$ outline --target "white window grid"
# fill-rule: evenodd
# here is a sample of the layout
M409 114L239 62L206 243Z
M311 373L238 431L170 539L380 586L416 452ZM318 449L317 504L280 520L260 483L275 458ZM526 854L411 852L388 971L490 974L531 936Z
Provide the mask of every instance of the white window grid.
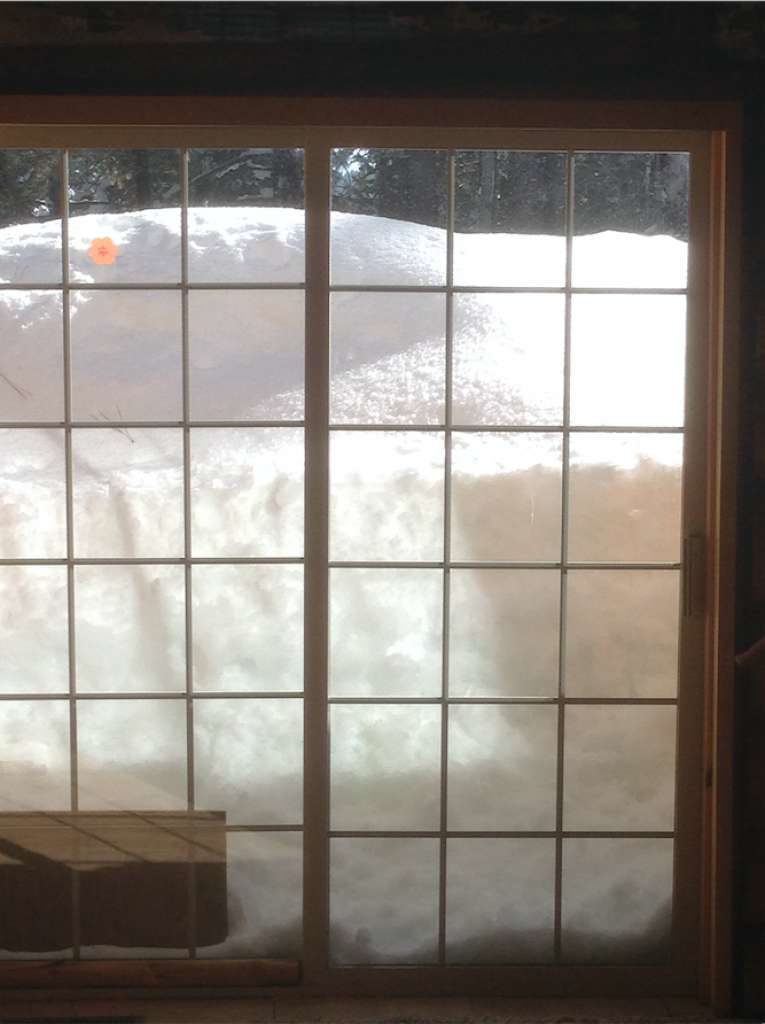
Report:
M446 965L446 869L449 838L546 838L556 841L555 876L554 964L563 964L561 919L563 843L569 838L675 838L675 831L572 831L563 829L565 707L579 705L677 705L677 698L572 697L565 694L566 575L570 569L680 571L682 562L576 562L568 559L569 446L572 435L591 433L684 434L684 428L611 425L584 426L570 424L571 305L576 294L687 295L687 288L576 287L571 284L575 150L566 151L566 268L563 286L458 286L453 281L455 150L447 150L449 202L445 284L419 287L329 283L329 146L313 145L306 153L306 198L325 195L324 208L309 215L307 259L309 282L190 282L188 270L188 150L181 150L181 279L179 283L71 284L69 273L68 150L61 150L62 212L62 280L60 286L48 282L0 285L0 290L61 292L63 303L64 421L4 421L2 430L64 428L65 448L66 558L0 559L0 565L66 565L68 578L68 655L69 689L67 693L0 694L0 701L66 701L70 708L70 757L71 811L78 811L77 749L77 703L92 700L172 700L185 702L187 713L187 805L194 810L194 701L223 699L306 700L306 766L328 761L327 711L334 704L438 705L442 708L440 783L441 823L436 830L331 830L328 826L329 772L311 784L324 789L324 798L303 824L227 826L228 831L314 832L315 865L307 868L306 939L326 928L328 904L328 841L334 838L427 838L439 840L438 965ZM182 299L183 420L119 420L120 429L176 427L183 431L184 555L170 558L80 558L75 555L73 529L72 431L115 428L98 422L71 419L70 292L150 289L180 292ZM325 334L325 351L310 351L310 330L306 338L306 418L297 420L192 420L189 407L189 295L191 290L311 290L317 298L306 317L319 314L312 334ZM445 366L445 418L443 424L331 423L329 416L328 306L331 294L342 292L441 293L446 303ZM443 559L435 561L336 561L328 556L328 439L333 431L420 431L445 435ZM196 428L301 428L306 430L306 557L194 557L191 550L190 432ZM438 697L332 697L327 693L328 570L348 568L389 569L435 569L443 571L442 692ZM541 425L455 425L452 421L453 296L464 294L538 293L564 296L565 310L563 422ZM316 685L304 691L193 691L191 575L195 565L290 564L306 565L306 673ZM561 433L561 558L553 561L455 561L450 554L451 481L450 471L451 438L457 433ZM186 689L182 692L79 693L76 680L74 573L78 565L132 565L183 565L186 579ZM450 569L548 570L560 573L560 627L558 695L551 697L454 697L448 693ZM548 831L499 830L459 831L447 828L449 707L461 705L552 705L558 708L556 827ZM193 934L194 883L189 873L190 957L198 955ZM78 959L76 873L73 884L73 957ZM317 265L316 254L323 253L324 266ZM317 649L323 657L319 668L315 660ZM317 955L307 948L306 960ZM317 836L316 814L322 821Z

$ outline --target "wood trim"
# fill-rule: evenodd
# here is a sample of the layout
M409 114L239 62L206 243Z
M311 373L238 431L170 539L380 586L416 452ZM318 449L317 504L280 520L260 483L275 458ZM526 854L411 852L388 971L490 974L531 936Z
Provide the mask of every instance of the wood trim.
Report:
M0 124L8 125L7 137L44 138L71 126L102 140L133 125L199 128L200 138L214 126L232 139L245 125L272 126L286 144L300 145L306 129L332 126L368 125L370 134L394 124L406 129L426 128L430 137L464 127L466 134L497 130L573 130L612 131L615 136L632 132L712 132L709 297L710 351L708 505L709 542L705 749L704 874L701 893L703 946L699 964L699 994L721 1014L730 1012L731 994L735 532L737 437L741 123L739 105L726 103L518 102L497 100L179 97L0 96ZM69 964L41 962L0 967L0 987L164 987L213 984L218 988L299 983L299 965L292 961L171 961L149 962L123 961ZM431 992L506 991L523 994L567 985L562 975L556 986L556 968L524 969L522 977L512 970L423 970L328 971L320 982L331 991ZM657 992L680 995L677 977L637 968L582 969L569 994L643 991L650 975ZM273 980L262 964L287 964L276 973L282 980ZM317 249L326 243L316 235Z
M713 526L708 567L711 601L709 625L710 658L707 709L706 801L705 816L708 831L705 857L707 877L705 892L707 927L703 930L709 944L705 974L708 983L701 994L720 1015L731 1012L732 988L733 800L734 773L736 500L738 450L738 397L739 381L741 133L736 124L729 131L715 133L712 138L711 239L712 273L710 277L710 324L713 332L712 361L710 365L710 405L713 412L709 447L710 467L710 520Z
M529 964L512 968L500 966L457 966L389 967L381 966L330 968L313 990L318 994L332 994L373 996L389 994L419 996L493 995L507 997L539 997L541 993L562 997L585 997L608 996L625 998L642 995L694 998L692 972L683 973L670 966L609 966Z
M165 96L5 96L0 96L0 122L11 125L140 124L202 126L260 125L283 127L358 125L473 128L498 127L565 129L580 128L658 130L727 130L738 121L738 104L730 103L607 101L518 101L484 98L473 100L438 98L345 98Z
M0 965L0 989L41 989L122 988L163 989L212 986L225 988L283 986L295 986L301 981L300 962L292 960L264 960L215 960L101 961L83 962L39 961Z

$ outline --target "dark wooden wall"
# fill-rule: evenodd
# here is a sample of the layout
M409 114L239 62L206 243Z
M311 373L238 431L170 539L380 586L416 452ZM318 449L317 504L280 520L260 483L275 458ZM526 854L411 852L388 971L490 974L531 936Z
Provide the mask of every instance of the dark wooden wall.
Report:
M743 330L737 597L737 643L741 652L765 634L765 161L765 5L758 3L243 3L32 3L0 4L0 93L490 96L518 98L560 98L732 100L741 102L745 118ZM765 908L747 933L739 926L737 960L765 976ZM752 905L756 888L765 886L765 853L738 851L748 891L740 896L739 912ZM739 985L739 1010L755 1013L750 989ZM757 751L761 747L750 726L746 747ZM750 772L765 771L765 760L749 759Z

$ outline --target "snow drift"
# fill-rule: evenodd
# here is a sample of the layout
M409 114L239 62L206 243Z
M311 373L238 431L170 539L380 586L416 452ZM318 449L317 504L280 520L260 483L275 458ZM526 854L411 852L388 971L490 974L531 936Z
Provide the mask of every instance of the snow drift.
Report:
M475 565L450 572L450 694L465 697L553 697L558 689L560 576L556 568L488 569L480 562L557 562L561 559L565 305L560 294L460 294L454 299L451 477L444 476L445 423L445 295L346 291L332 296L332 422L383 424L385 432L334 431L331 440L331 557L336 560L440 562L444 553L444 495L450 494L450 558ZM89 558L171 558L183 556L181 295L155 286L180 280L178 211L75 217L70 226L72 416L104 427L74 432L74 555ZM681 435L649 432L683 424L684 297L575 295L572 303L571 424L643 427L648 433L574 433L569 446L568 558L580 562L675 562L679 555ZM192 420L295 421L303 416L303 227L297 210L204 209L189 213L189 277L191 284L281 282L281 290L192 289L189 299L189 401ZM198 558L302 556L303 438L299 426L256 427L195 427L191 440L191 546ZM439 568L331 570L331 689L333 696L430 697L441 694L442 580ZM568 573L564 665L568 695L664 698L675 694L678 580L675 571L592 569ZM194 675L198 691L291 691L302 689L302 568L229 565L193 567ZM185 685L183 567L170 565L76 568L77 682L82 692L179 692ZM570 830L672 830L674 710L669 707L601 707L568 710L564 824ZM332 825L338 829L438 829L440 709L434 705L333 707ZM453 707L449 727L449 828L544 831L555 828L555 709L535 704L519 707ZM333 951L340 962L426 962L434 958L437 855L431 839L337 839L333 856ZM197 807L227 811L229 824L292 824L301 817L301 701L199 700L195 722ZM449 960L545 960L550 956L552 840L453 840L447 906ZM564 872L564 922L570 958L650 959L664 948L671 891L670 840L570 840ZM0 230L0 280L36 289L0 292L0 415L5 422L58 422L63 416L61 253L56 222ZM92 809L183 809L186 805L184 706L137 700L79 704L80 807ZM59 566L0 567L1 690L19 695L64 693L67 689L66 569ZM66 554L63 430L0 429L0 557L56 559ZM294 954L299 941L299 836L231 835L231 937L214 955ZM0 811L68 808L68 707L64 702L0 703ZM343 213L333 218L333 281L345 285L444 285L445 240L439 229ZM685 244L608 232L575 243L575 279L589 283L684 286ZM456 265L466 284L562 284L560 238L470 235L456 239ZM92 237L106 234L120 247L115 267L95 267L86 256ZM506 900L483 908L475 878L489 878ZM143 283L143 290L77 291L93 283Z

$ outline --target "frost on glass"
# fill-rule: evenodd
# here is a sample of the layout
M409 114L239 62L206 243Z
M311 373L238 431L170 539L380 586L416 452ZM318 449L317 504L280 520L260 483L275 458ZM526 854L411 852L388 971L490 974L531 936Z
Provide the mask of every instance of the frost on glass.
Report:
M195 565L192 570L193 632L193 677L195 690L207 691L301 691L303 687L303 567L298 565Z
M480 433L455 433L452 437L452 532L451 555L457 561L553 561L560 558L561 514L561 438L559 434L535 433Z
M60 293L41 291L8 291L0 291L0 338L2 342L2 360L0 364L0 421L57 421L64 419L63 333L62 299Z
M289 290L234 290L216 289L191 291L189 295L189 367L190 415L193 420L265 420L302 419L304 408L304 348L305 316L303 291Z
M70 274L73 283L179 283L181 278L181 232L179 151L170 149L93 149L69 151L69 248Z
M673 840L661 838L563 839L562 910L562 947L564 960L575 963L655 963L669 960L671 938L673 870Z
M574 425L667 427L682 426L684 417L686 324L686 299L682 295L576 295L572 297L571 342L571 421Z
M91 420L119 424L119 420L180 420L182 416L181 315L181 294L172 291L115 289L106 291L72 291L71 296L71 333L72 415L75 420Z
M675 434L621 434L593 433L571 436L570 451L569 533L568 556L573 561L614 562L677 562L680 556L681 477L683 456L683 437Z
M8 429L0 429L0 558L26 559L31 558L63 558L66 554L64 430L46 429Z
M676 696L678 667L679 571L643 570L569 570L567 577L565 687L568 696L587 697L667 698Z
M74 545L76 557L177 557L183 554L183 442L181 429L118 427L75 430L72 439L72 457L74 492Z
M470 697L540 697L557 695L560 593L560 573L556 570L546 570L452 569L450 575L449 696Z
M62 197L61 154L55 150L0 149L0 238L0 283L59 283L62 279L62 253L61 208Z
M676 707L665 706L568 706L565 715L564 800L564 829L576 831L671 831L674 826L675 759L676 747Z
M377 423L439 424L444 422L445 340L446 305L443 295L434 294L341 292L334 294L331 301L331 421L335 423Z
M191 430L190 455L191 489L191 525L193 554L198 557L301 557L303 550L304 447L302 430L291 428L196 428Z
M422 569L344 569L330 569L330 653L329 686L331 696L432 697L441 695L443 574L440 570Z
M225 939L216 945L200 945L196 955L206 958L243 958L272 957L299 958L301 954L302 892L302 858L303 838L300 833L290 832L249 833L231 831L226 838L226 865L228 930ZM217 899L217 885L213 887L197 876L196 903L198 908Z
M455 169L456 184L455 205L454 284L462 286L562 286L564 282L566 247L565 234L566 158L564 153L482 150L457 153Z
M456 425L559 425L563 419L564 298L558 295L488 294L456 294L453 299L454 325L452 368L452 419Z
M393 431L367 432L336 431L330 437L330 553L334 560L398 561L402 560L425 561L441 559L443 552L444 437L437 433Z
M156 811L185 809L187 804L186 754L186 706L183 700L112 699L79 701L77 705L79 806L87 810L107 810Z
M75 614L77 685L79 692L124 692L180 691L185 689L185 595L183 566L166 565L111 565L107 566L76 566L75 571Z
M514 963L545 963L553 960L555 869L555 841L551 839L525 838L469 838L447 840L446 932L446 960L451 964Z
M331 827L336 830L431 829L439 827L440 809L440 770L441 708L433 705L335 705L330 710L331 764Z
M574 230L572 264L572 284L577 287L685 288L687 280L689 157L686 153L647 152L643 153L591 152L574 155Z
M445 152L428 150L347 148L332 150L331 278L334 285L444 285L446 281L446 227L448 216L447 160Z
M68 690L67 577L65 566L1 566L0 575L0 692L18 694L64 692Z
M228 825L275 825L298 824L302 821L303 705L300 699L264 699L233 698L229 699L198 699L194 702L195 784L195 806L201 809L225 813Z
M5 700L0 702L0 811L4 814L25 812L34 810L47 812L70 809L70 720L68 702L61 700Z
M302 282L305 277L305 251L303 153L300 149L251 147L243 149L191 149L188 162L189 200L189 277L192 282L262 282L283 283Z
M557 708L549 706L452 705L449 709L448 824L450 830L521 830L540 831L555 828L557 738Z
M438 953L438 933L439 843L437 839L377 838L339 838L330 840L330 960L336 964L426 964L436 962Z

